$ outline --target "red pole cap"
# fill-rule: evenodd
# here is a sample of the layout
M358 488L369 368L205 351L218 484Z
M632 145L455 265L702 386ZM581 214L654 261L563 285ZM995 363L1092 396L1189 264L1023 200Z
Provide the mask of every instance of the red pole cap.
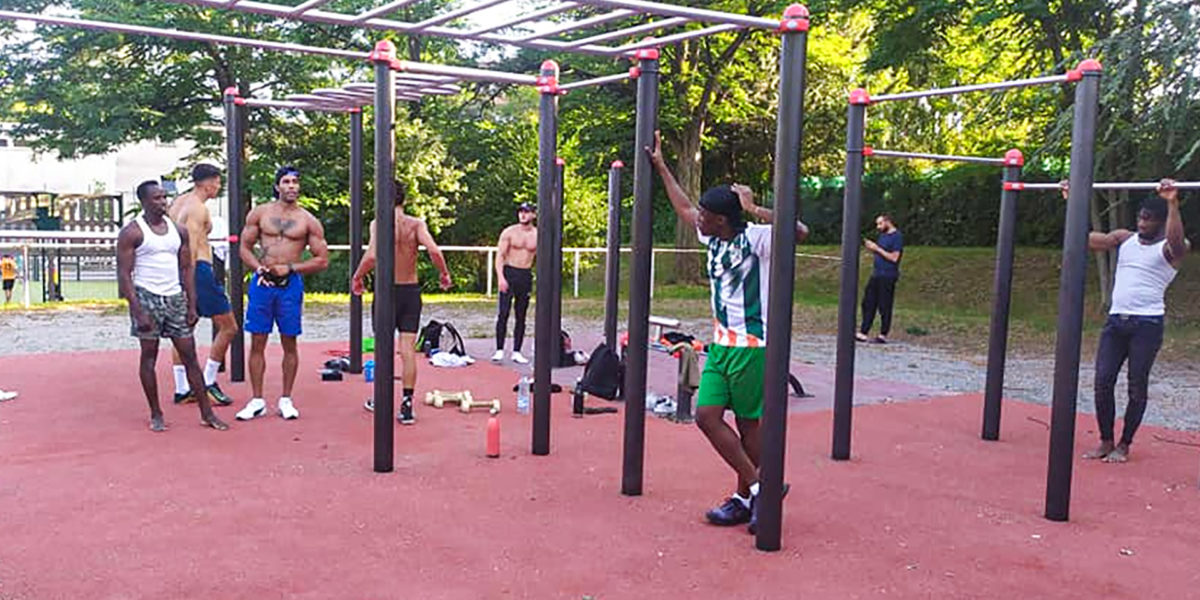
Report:
M235 243L235 244L239 242L239 236L236 234L230 234L228 237L228 242L231 243Z
M1014 148L1009 150L1005 153L1004 160L1006 166L1015 166L1019 167L1024 165L1024 158L1023 153L1019 150Z
M245 99L241 97L235 97L234 100L234 104L238 106L244 106L245 104Z
M227 96L238 96L238 90L235 86L231 86L224 89L223 94Z
M1077 70L1084 72L1099 72L1103 69L1101 64L1098 60L1092 59L1085 59L1077 65Z
M372 61L381 61L396 62L396 46L389 40L382 40L376 43L373 51L369 55L368 59Z
M778 31L782 33L795 32L805 32L809 30L809 11L805 6L798 4L792 4L785 9L779 26Z
M561 166L565 166L565 160L561 157L557 157L556 160L556 165Z
M624 163L620 160L616 160L611 164L611 168L618 169L622 168L624 167Z
M1024 182L1004 182L1003 187L1004 191L1021 191L1025 189Z
M658 60L660 56L659 51L657 47L640 48L634 52L634 57L639 60ZM653 36L648 36L642 40L645 41L651 41L655 39Z
M350 108L346 111L349 113L361 113L362 109L359 107L352 107L354 108Z
M1077 82L1081 80L1083 75L1082 71L1078 69L1067 70L1066 77L1068 82Z
M849 93L849 103L853 105L870 105L871 101L868 92L862 88L856 88Z
M555 94L559 93L558 84L559 66L554 60L546 60L541 64L540 71L535 83L539 92Z
M631 79L635 79L639 78L640 74L640 67L631 67L629 70L629 76Z
M873 147L869 146L864 146L862 152L863 156L873 156L874 152Z

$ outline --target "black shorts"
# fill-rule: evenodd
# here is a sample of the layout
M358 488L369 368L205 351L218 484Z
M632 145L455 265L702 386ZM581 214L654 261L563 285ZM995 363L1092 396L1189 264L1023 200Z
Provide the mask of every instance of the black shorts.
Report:
M393 290L393 301L395 321L397 330L402 333L418 333L420 329L421 314L422 306L421 293L419 284L395 284Z
M3 291L10 291L14 289L15 283L15 279L3 279Z
M532 292L533 279L532 270L527 268L523 269L506 265L503 268L503 273L509 287L508 293L515 297L529 296Z

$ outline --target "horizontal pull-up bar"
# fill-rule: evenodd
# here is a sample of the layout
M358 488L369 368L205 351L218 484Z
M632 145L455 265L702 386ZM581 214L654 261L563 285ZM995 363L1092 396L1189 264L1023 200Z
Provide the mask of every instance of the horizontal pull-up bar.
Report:
M1072 81L1069 74L1062 74L1053 76L961 86L874 96L870 98L871 103L941 96L955 95L965 93L983 91L990 91L1053 84L1066 83Z
M19 21L27 21L43 24L149 36L254 48L266 50L330 56L342 58L365 60L369 57L369 52L363 52L303 45L299 44L258 40L220 35L124 24L119 23L42 15L0 10L0 20Z
M736 14L678 5L640 0L579 0L585 4L613 8L622 8L644 13L655 14L664 16L683 17L706 22L732 24L745 27L774 30L779 27L779 20L747 15Z
M876 149L868 146L863 148L863 155L870 157L917 159L974 163L998 166L1004 166L1008 164L1005 159L998 158L936 154L882 150Z
M245 99L244 105L252 107L284 109L301 110L309 110L325 112L348 112L355 108L352 106L339 106L331 104L322 104L297 101L281 100Z
M1098 182L1092 184L1092 189L1097 190L1157 190L1160 184L1159 182ZM1062 189L1059 183L1041 183L1007 182L1003 185L1005 190L1058 190ZM1174 187L1178 189L1200 189L1200 182L1175 182Z
M330 56L360 60L367 60L372 54L364 52L312 46L211 34L124 24L111 22L42 15L0 10L0 20L19 21L113 32L253 48L266 50ZM536 76L472 68L396 60L395 68L405 73L447 76L470 80L527 85L536 85Z
M631 76L627 73L623 73L614 75L604 76L565 84L557 86L559 90L567 90L585 87L595 85L599 85L626 80Z

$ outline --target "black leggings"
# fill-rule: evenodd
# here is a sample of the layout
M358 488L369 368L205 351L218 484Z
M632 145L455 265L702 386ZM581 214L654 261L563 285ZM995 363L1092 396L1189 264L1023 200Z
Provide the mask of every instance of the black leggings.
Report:
M1123 363L1128 359L1128 402L1124 419L1124 430L1120 441L1125 444L1131 444L1146 409L1148 396L1149 374L1162 343L1164 329L1162 317L1125 317L1110 315L1102 332L1096 359L1095 380L1094 384L1096 413L1101 439L1107 441L1114 441L1115 401L1115 385Z
M497 350L503 350L506 336L508 319L510 310L515 302L515 322L513 335L514 339L513 352L520 352L524 341L526 317L532 290L532 270L517 268L505 265L502 270L508 285L508 292L500 292L498 315L496 326Z
M862 323L860 331L863 335L868 334L874 322L875 312L879 313L881 322L880 335L885 336L890 332L895 290L897 279L873 276L869 280L865 290L862 305Z

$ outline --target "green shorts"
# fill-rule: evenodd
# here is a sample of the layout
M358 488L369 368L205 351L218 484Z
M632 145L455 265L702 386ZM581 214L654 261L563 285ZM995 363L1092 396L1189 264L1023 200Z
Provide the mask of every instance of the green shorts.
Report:
M709 349L705 365L701 376L696 402L697 406L721 406L732 410L736 417L746 419L759 419L762 413L766 347L732 347L712 345Z

